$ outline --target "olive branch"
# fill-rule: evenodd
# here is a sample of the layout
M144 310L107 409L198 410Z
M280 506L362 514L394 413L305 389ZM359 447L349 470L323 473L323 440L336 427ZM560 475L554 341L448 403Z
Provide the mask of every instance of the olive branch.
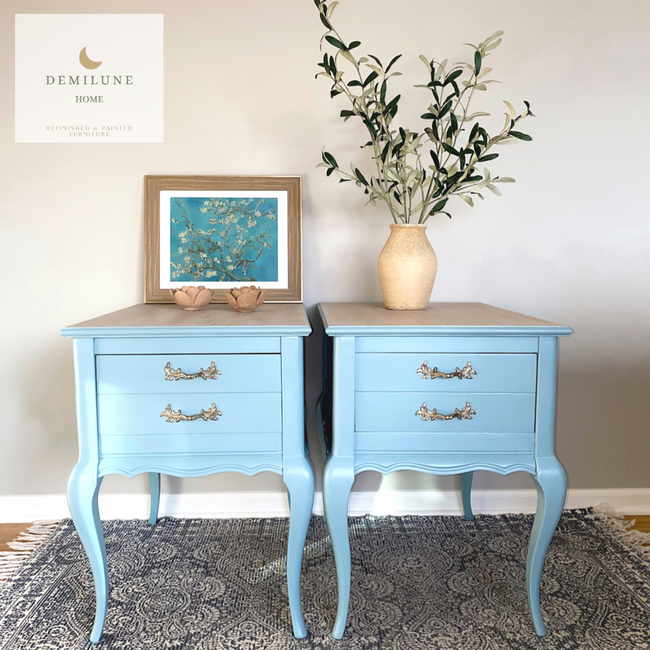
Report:
M524 101L525 111L519 114L507 100L504 127L492 137L476 118L490 115L485 112L469 112L475 91L486 91L489 84L498 82L487 78L493 69L484 65L485 59L501 44L503 32L498 31L478 45L466 44L474 49L473 60L448 67L448 62L420 57L427 69L429 82L414 86L431 92L431 103L421 117L427 124L421 132L392 127L402 95L388 96L388 79L402 74L392 69L402 55L394 56L386 68L374 54L357 58L353 51L361 45L360 41L345 42L332 23L331 18L338 1L327 4L322 0L314 0L322 22L327 30L321 39L321 51L325 40L334 50L334 55L325 52L318 66L324 69L315 76L325 76L332 81L330 98L345 94L352 107L339 112L344 121L355 117L360 119L371 137L361 148L371 148L376 172L367 178L351 163L351 172L343 171L332 154L323 149L321 167L326 167L328 176L336 173L342 183L352 181L368 195L368 202L375 205L378 200L386 202L395 223L424 223L434 214L452 215L445 210L450 196L458 196L473 208L475 196L483 200L485 188L499 197L502 193L496 184L516 182L510 177L491 177L489 169L478 170L477 165L496 159L500 155L492 150L496 145L533 140L530 136L515 129L518 122L532 114L529 102ZM353 77L348 82L340 66L343 59L353 66Z

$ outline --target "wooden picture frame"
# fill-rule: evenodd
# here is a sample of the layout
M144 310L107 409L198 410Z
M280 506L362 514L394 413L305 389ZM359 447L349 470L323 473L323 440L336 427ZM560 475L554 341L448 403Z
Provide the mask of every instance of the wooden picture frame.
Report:
M212 302L226 303L225 294L233 287L255 285L267 290L266 302L302 302L301 215L301 176L145 176L145 303L173 303L170 288L203 285L216 291Z

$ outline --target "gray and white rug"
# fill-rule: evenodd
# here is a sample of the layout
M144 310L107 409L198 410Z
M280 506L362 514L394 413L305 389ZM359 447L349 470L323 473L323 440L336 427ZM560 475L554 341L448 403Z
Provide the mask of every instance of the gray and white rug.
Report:
M587 650L636 650L650 648L650 563L606 524L589 518L589 511L566 511L550 547L542 585L542 607L549 633L544 639L536 638L527 608L525 585L525 562L532 515L479 516L471 523L455 517L366 517L349 519L353 565L350 616L342 642L329 638L336 610L336 573L327 529L320 517L314 517L308 535L303 573L303 605L309 637L298 641L292 637L285 582L287 519L183 520L164 518L153 528L141 521L105 521L111 587L107 620L98 650L258 650L377 650L500 650L504 649ZM89 565L71 521L67 519L0 590L0 650L75 650L91 648L88 638L94 613L94 595Z

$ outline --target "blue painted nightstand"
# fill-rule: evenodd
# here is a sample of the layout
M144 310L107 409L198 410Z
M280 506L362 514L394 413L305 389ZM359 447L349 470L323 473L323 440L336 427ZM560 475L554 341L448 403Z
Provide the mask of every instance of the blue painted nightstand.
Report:
M537 635L545 635L539 600L540 581L545 555L560 516L566 497L566 475L554 452L555 399L558 337L571 334L571 328L477 303L432 303L425 311L388 311L379 303L329 303L318 305L325 329L324 392L317 407L326 462L323 491L325 512L333 544L338 577L339 606L332 636L343 637L350 596L350 549L348 535L348 497L356 474L371 469L385 474L403 468L435 474L460 474L465 518L473 518L470 502L473 471L488 470L503 474L522 471L532 474L538 489L538 504L528 552L527 585L530 610Z
M291 510L287 562L288 595L295 637L307 636L300 603L300 579L303 549L313 503L313 472L305 448L303 338L312 331L302 304L274 305L268 304L249 314L240 314L225 305L211 305L198 312L186 312L173 305L137 305L64 329L61 334L74 340L79 459L71 474L68 487L68 500L72 517L91 564L96 590L96 616L90 639L94 644L100 640L108 603L108 581L106 553L98 509L98 494L103 475L115 473L131 476L148 472L151 486L151 524L157 520L161 473L183 477L201 476L228 470L251 475L264 471L281 474L288 489Z

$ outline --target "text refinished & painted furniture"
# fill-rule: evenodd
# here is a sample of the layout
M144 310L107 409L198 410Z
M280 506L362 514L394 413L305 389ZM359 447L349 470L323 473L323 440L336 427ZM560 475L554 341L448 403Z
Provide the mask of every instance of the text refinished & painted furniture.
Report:
M325 330L324 391L317 407L326 462L323 491L325 513L332 539L338 578L338 610L332 635L340 639L345 629L350 593L350 549L348 535L348 497L356 474L370 469L385 474L398 470L413 470L437 474L461 474L462 498L465 516L472 519L470 500L473 471L486 470L504 474L520 471L531 473L538 489L537 510L528 551L526 583L530 610L537 635L545 635L539 600L540 582L545 555L563 508L566 494L566 475L554 452L555 405L558 337L571 334L571 328L478 303L432 303L425 311L390 311L378 303L327 303L318 305Z
M64 329L61 334L74 340L79 459L70 476L67 496L72 517L91 564L96 592L96 615L90 639L95 644L100 638L108 605L108 581L106 553L98 509L98 493L103 476L114 473L130 476L148 472L151 486L151 524L156 522L160 490L160 474L191 478L229 470L251 475L267 470L282 475L288 490L291 511L287 563L288 596L295 637L307 635L300 605L300 578L303 549L313 503L313 472L305 448L303 356L303 338L312 331L302 304L268 304L249 314L236 313L228 305L215 305L190 313L174 305L137 305Z

